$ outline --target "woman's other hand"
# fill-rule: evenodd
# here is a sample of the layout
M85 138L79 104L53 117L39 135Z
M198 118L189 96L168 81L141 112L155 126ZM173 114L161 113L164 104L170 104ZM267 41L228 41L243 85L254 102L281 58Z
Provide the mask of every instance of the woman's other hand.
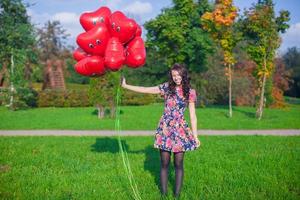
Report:
M201 143L199 139L197 134L194 133L194 135L193 133L197 146L200 146Z

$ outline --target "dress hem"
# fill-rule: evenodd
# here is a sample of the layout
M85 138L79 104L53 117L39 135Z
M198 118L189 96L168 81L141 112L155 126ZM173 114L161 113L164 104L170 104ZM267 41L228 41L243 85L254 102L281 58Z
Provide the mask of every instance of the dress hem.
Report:
M188 149L180 151L174 151L167 149L162 148L157 145L154 144L154 148L159 149L170 152L177 153L182 152L193 151L197 150L200 146L200 145L196 147L193 149Z

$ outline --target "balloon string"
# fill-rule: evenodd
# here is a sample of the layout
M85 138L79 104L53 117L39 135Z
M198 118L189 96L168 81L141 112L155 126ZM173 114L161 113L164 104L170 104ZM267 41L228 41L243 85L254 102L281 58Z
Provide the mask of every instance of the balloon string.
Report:
M116 112L115 129L117 133L118 137L118 142L120 153L122 157L123 166L124 166L127 177L129 180L131 188L133 192L134 198L136 200L141 200L140 194L139 194L137 186L135 181L133 175L130 165L127 152L123 145L121 141L121 137L120 118L120 105L121 99L120 90L120 86L118 86L117 93L116 104L116 108L117 106Z

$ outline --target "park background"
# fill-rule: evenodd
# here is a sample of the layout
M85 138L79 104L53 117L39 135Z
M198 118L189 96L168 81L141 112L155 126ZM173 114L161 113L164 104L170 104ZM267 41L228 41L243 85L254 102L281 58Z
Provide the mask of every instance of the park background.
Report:
M232 1L240 10L229 10L228 14L233 13L234 18L216 28L213 21L205 13L214 11L214 2L208 1L175 0L171 1L95 1L88 3L84 1L36 1L2 0L0 6L0 55L1 59L0 68L0 130L65 130L115 130L116 97L120 73L108 73L101 77L94 78L84 77L76 74L73 67L76 63L72 57L72 53L76 47L75 41L78 34L83 31L79 22L79 15L87 10L93 11L102 6L109 6L113 11L120 10L143 26L143 37L146 44L147 58L145 66L135 69L123 67L122 72L129 84L145 86L151 86L161 84L167 80L167 71L173 62L186 63L192 79L192 86L197 92L197 110L199 137L203 145L198 151L186 155L186 176L181 199L299 199L299 136L213 136L201 135L201 130L207 129L234 130L299 129L300 105L300 43L299 14L295 11L299 6L299 1L274 1L269 0L255 1ZM131 188L124 173L118 146L118 137L49 137L19 137L1 136L0 141L1 150L0 163L0 199L132 199ZM159 154L152 148L153 136L140 136L130 137L122 136L122 142L128 154L134 176L142 199L159 199ZM124 90L121 93L121 102L119 115L122 130L153 130L153 135L159 118L163 111L163 100L160 96L139 94ZM218 32L227 33L216 36L211 30L215 28ZM230 94L228 87L229 75L232 83ZM174 181L174 174L171 173L170 190ZM258 111L261 104L263 109L259 118ZM260 17L253 19L253 13ZM228 34L226 39L221 37Z

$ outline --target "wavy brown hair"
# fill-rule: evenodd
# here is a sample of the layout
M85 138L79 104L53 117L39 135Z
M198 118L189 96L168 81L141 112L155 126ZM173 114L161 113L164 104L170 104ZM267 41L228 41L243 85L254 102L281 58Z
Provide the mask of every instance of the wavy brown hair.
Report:
M172 72L173 70L177 71L182 78L182 83L183 95L184 97L186 102L188 101L189 97L190 90L191 86L190 85L190 78L188 74L187 70L184 64L175 63L170 69L169 72L169 81L168 79L170 94L174 95L175 94L175 90L176 84L173 80L172 76Z

